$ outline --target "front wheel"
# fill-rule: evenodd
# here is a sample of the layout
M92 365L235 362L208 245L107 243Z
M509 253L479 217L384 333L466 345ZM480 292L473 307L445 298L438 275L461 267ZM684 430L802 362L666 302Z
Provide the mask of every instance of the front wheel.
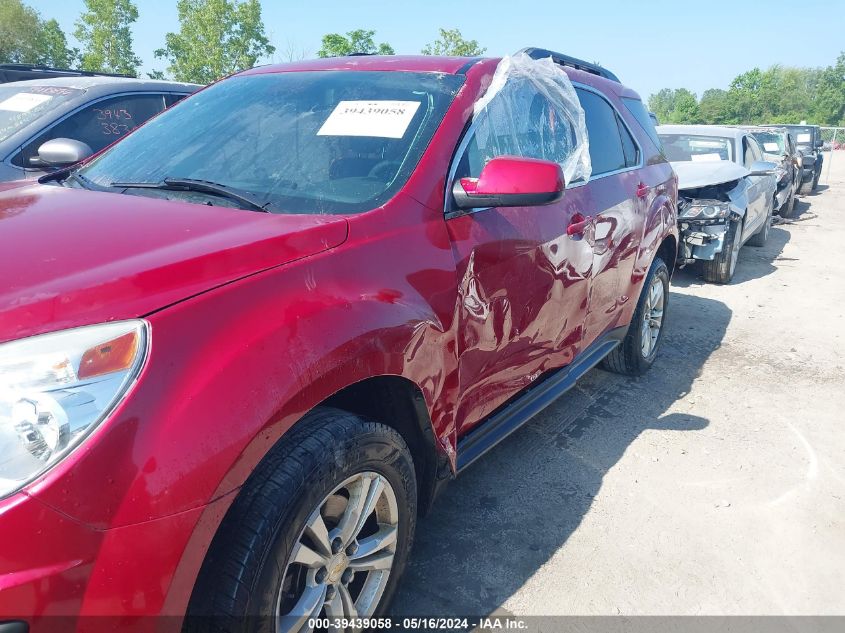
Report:
M627 333L623 340L602 362L602 366L607 370L626 375L634 376L644 374L655 361L662 337L669 296L669 269L660 257L656 257L644 282L643 289Z
M722 249L713 260L702 261L702 276L706 281L721 284L727 284L732 280L737 264L742 241L742 228L743 224L741 220L730 220L724 240Z
M772 217L772 209L774 205L774 200L771 207L768 211L763 224L748 241L748 244L755 247L764 247L768 239Z
M270 631L277 632L306 630L311 618L355 619L382 614L388 605L407 560L415 529L417 494L413 462L407 444L394 429L336 409L317 409L267 455L234 502L212 544L193 594L185 627L186 631Z

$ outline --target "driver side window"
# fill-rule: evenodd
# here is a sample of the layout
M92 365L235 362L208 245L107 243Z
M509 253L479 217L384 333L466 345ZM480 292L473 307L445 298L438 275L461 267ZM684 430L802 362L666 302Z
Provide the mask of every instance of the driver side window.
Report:
M475 119L469 140L458 164L456 177L478 177L482 169L491 159L506 155L549 160L562 164L576 148L576 139L573 125L547 98L538 92L526 81L514 81L506 84L502 89Z
M120 96L99 101L88 105L58 123L31 141L12 159L12 163L20 167L32 167L31 159L38 155L38 150L43 143L56 138L68 138L84 142L96 153L128 133L165 108L164 94L139 94Z

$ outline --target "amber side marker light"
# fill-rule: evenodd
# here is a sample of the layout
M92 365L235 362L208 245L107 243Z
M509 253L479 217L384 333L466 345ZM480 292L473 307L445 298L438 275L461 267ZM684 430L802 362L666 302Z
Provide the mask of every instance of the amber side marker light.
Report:
M135 332L131 332L88 349L82 356L77 374L80 379L98 376L128 369L132 366L139 344L139 335Z

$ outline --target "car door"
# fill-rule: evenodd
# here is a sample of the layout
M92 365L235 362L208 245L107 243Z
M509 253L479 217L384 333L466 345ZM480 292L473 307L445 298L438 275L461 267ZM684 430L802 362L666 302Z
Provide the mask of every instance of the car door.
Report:
M583 187L569 187L559 202L545 206L507 207L458 210L449 196L446 205L446 220L458 275L457 342L459 363L460 393L456 417L459 435L467 431L544 372L568 364L581 349L583 323L586 316L592 255L589 245L578 236L568 237L566 228L588 210L590 202ZM494 157L508 155L562 161L574 137L570 122L526 82L512 88L523 92L494 98L475 118L457 151L450 173L449 184L462 177L478 177L483 166Z
M37 157L39 147L47 141L57 138L68 138L84 142L96 153L121 138L152 117L166 108L164 93L144 93L142 94L127 94L101 99L88 104L68 115L23 145L20 151L12 157L11 161L13 165L27 170L28 177L37 177L43 172L33 164L33 159Z
M765 197L767 176L756 176L750 175L745 177L749 184L747 194L748 203L743 231L743 241L747 240L757 229L766 215L768 202ZM743 159L743 166L750 170L754 162L762 160L762 154L753 138L747 135L742 137Z
M583 236L591 249L593 258L589 292L589 308L585 325L583 345L587 346L609 329L623 325L620 321L623 306L632 298L626 295L643 229L649 185L640 181L640 175L636 169L640 162L641 151L620 115L605 97L586 87L578 86L576 92L584 110L589 142L592 171L589 183L584 186L585 211L592 223Z

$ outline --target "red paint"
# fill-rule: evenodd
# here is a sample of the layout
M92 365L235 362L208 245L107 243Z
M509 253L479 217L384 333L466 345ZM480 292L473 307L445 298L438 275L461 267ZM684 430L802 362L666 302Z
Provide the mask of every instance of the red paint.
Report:
M465 181L471 181L475 179L463 178L461 183L467 193L478 195L507 195L527 193L549 193L562 191L564 187L562 170L559 164L542 160L519 157L498 157L489 161L482 170L480 176L474 184L471 192L465 185Z
M57 615L122 615L121 630L149 625L134 616L184 613L202 559L229 504L263 455L305 412L345 386L376 375L398 375L417 385L425 400L439 448L454 462L456 439L545 371L564 366L606 329L629 323L646 272L659 245L677 233L673 206L677 191L671 168L617 99L627 88L568 68L571 78L597 87L616 104L643 148L646 167L567 189L563 198L547 206L499 208L443 219L443 198L450 161L478 97L484 93L498 60L472 64L464 85L406 186L384 206L356 216L283 216L18 182L0 187L0 341L115 319L145 316L151 328L151 350L139 380L108 420L76 451L22 491L0 503L0 618ZM461 58L356 57L253 69L249 73L373 69L456 72L469 61ZM582 240L567 235L572 222L585 222ZM638 182L649 187L646 197L637 195Z

